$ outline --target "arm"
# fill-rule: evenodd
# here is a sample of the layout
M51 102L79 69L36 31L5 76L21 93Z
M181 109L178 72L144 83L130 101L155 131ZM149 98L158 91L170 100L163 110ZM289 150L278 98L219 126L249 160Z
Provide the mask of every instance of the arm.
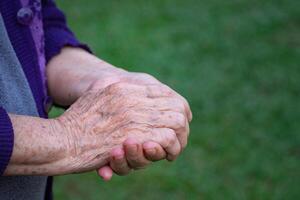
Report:
M104 89L110 85L118 82L139 84L140 85L157 85L159 91L159 88L165 88L170 94L176 98L179 104L173 104L175 110L181 110L186 117L185 121L185 125L183 129L178 129L174 128L182 146L183 149L187 142L188 122L191 118L191 112L185 99L169 88L161 83L151 76L143 73L131 73L113 66L105 62L83 50L75 48L66 47L62 49L60 54L56 56L48 63L47 70L49 91L55 102L62 105L66 105L70 104L85 93L89 91L96 91ZM166 158L166 154L163 148L158 143L149 142L142 144L135 142L135 144L129 144L125 143L123 149L117 149L112 152L110 162L110 166L117 174L122 175L126 174L130 171L130 167L137 169L142 168L149 164L149 161L156 161ZM99 174L107 180L110 179L112 172L109 167L100 168ZM134 145L137 146L136 150L132 150ZM112 159L117 156L120 160ZM152 149L155 149L153 154ZM107 179L107 174L110 174Z
M123 74L128 74L125 70L115 67L101 60L95 56L79 48L65 47L61 51L61 53L52 58L47 65L47 70L48 88L51 96L57 104L66 106L67 105L71 105L73 103L87 91L91 89L97 85L97 89L103 89L109 85L120 81L120 79Z
M138 84L162 84L153 77L149 75L141 73L129 73L119 68L113 66L90 54L90 49L85 45L81 43L77 40L72 32L68 27L66 23L66 19L63 13L58 9L53 0L42 0L42 11L45 36L45 50L48 70L47 75L50 79L49 89L57 103L64 105L70 104L82 95L87 89L92 88L102 89L110 84L121 81L132 82ZM177 97L183 101L188 120L191 121L192 115L189 106L186 100L177 93ZM58 85L59 87L64 86L62 90L55 92L51 84L52 80L68 84ZM75 48L67 48L67 46L73 47ZM67 73L67 77L63 73Z
M64 46L79 47L88 51L90 50L85 46L79 43L66 25L66 21L63 13L59 10L57 8L52 0L43 0L43 14L45 34L45 46L47 62L48 62L47 68L49 91L55 102L61 105L70 105L87 91L90 90L100 90L114 83L122 81L138 84L162 84L149 75L138 73L130 73L117 68L78 48L68 48ZM147 158L154 161L164 158L165 154L164 150L159 145L152 143L146 143L143 146ZM132 158L128 157L130 148L126 148L126 142L124 148L126 151L126 157L131 166L135 166L140 167L148 162L143 156L139 156L138 162L136 162L137 158L136 154ZM186 111L189 115L189 121L191 118L191 114L187 102L182 97L178 95L185 104ZM180 138L183 146L185 146L187 133L183 133ZM156 149L157 154L155 156L148 152L149 149ZM111 163L112 167L116 169L116 164ZM186 128L180 132L186 132ZM126 160L124 157L120 160ZM141 150L140 155L144 152Z
M53 57L57 56L62 53L61 50L64 46L79 47L89 51L86 45L79 43L70 30L66 24L66 20L64 15L56 6L53 0L42 0L43 10L43 17L45 37L45 47L46 59L48 63ZM131 167L135 167L144 166L150 162L143 156L143 150L141 146L134 143L136 141L132 140L128 143L126 140L122 148L116 149L112 152L111 159L111 167L105 167L99 170L99 174L106 180L110 179L112 173L112 169L119 174L127 174L130 170L129 166L127 162L131 163ZM149 159L153 161L161 160L165 157L165 153L163 149L158 145L150 142L144 143L144 149L147 154ZM69 90L69 94L64 96L68 98L64 98L60 99L60 97L64 97L63 95L52 93L52 95L58 104L65 105L69 105L82 95L82 91L85 91L85 88L81 87L81 91L73 92L74 90L65 87L67 93ZM66 82L73 84L77 80L75 75L75 80ZM59 92L64 94L65 90L62 90ZM133 151L133 149L139 149L139 151ZM102 83L97 85L102 87ZM136 157L138 152L140 156ZM139 148L135 148L136 144ZM83 83L79 85L84 86ZM59 85L60 88L63 85ZM124 157L126 152L126 158ZM132 155L134 156L127 156Z
M171 128L176 126L181 128L185 125L179 120L166 120L164 116L166 115L173 119L182 118L181 114L171 111L170 103L175 100L171 97L167 97L167 91L159 91L166 96L164 100L165 104L162 104L151 91L153 91L153 86L140 86L129 84L122 84L118 83L107 87L103 90L95 92L90 92L81 97L61 116L55 119L44 119L33 117L9 114L13 126L15 139L12 156L4 174L5 175L54 175L84 172L100 168L108 163L110 154L113 149L118 148L129 138L135 138L139 143L143 143L147 141L152 141L159 144L172 156L176 157L179 153L181 149L175 133ZM100 99L94 103L93 99ZM147 106L142 104L147 101ZM153 108L158 110L153 112ZM129 91L130 96L126 95Z
M47 175L60 174L63 167L63 162L67 148L65 145L66 143L66 135L62 133L55 120L51 120L34 117L9 114L14 131L14 141L13 152L9 164L6 169L4 175Z

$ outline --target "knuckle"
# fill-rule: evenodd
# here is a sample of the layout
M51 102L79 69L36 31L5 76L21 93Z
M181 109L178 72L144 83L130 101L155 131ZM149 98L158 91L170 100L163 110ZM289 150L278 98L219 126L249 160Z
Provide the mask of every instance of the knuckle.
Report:
M181 150L181 146L179 145L175 150L174 154L175 154L176 157L180 154Z
M182 150L186 148L187 144L187 140L186 140L182 142Z
M169 147L174 145L176 143L177 137L175 132L171 130L170 130L167 137L167 143Z
M185 113L185 106L182 100L176 97L177 98L172 98L172 101L169 103L172 103L174 109L179 112L184 113Z
M183 114L179 113L178 112L176 119L176 128L180 129L186 127L186 118Z
M180 102L179 107L181 111L185 112L185 105L183 101L181 99Z

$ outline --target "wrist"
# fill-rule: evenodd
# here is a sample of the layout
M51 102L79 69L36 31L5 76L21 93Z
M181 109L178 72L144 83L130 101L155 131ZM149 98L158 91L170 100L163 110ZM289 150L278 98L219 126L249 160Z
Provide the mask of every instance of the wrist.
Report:
M76 110L76 106L71 106L63 115L56 119L58 129L63 131L65 136L64 147L65 145L65 152L63 158L58 162L60 169L59 174L64 174L84 172L93 170L99 168L107 163L107 159L109 152L107 149L104 141L108 134L101 126L97 127L97 131L101 132L101 136L95 137L88 129L92 127L86 127L90 120L88 119L93 119L94 117L86 114L86 113L77 114ZM101 117L96 120L101 122ZM94 162L97 162L96 167Z
M45 119L34 117L15 115L10 115L14 130L15 138L13 152L8 166L4 174L5 175L51 175L60 174L61 167L63 167L63 159L64 161L66 156L65 153L65 137L59 129L55 120L49 119Z
M47 77L49 90L50 94L56 103L63 106L70 105L73 103L87 91L95 85L100 89L105 87L113 83L118 81L118 76L120 76L126 71L122 69L115 67L91 54L79 48L66 47L62 49L60 54L51 59L47 66Z

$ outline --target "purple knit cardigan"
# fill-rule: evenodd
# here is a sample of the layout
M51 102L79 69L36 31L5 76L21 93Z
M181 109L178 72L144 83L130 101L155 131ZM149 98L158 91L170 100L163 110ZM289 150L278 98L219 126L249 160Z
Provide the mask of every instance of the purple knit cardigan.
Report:
M42 80L38 58L36 50L36 45L29 27L19 22L17 18L18 13L22 7L21 0L0 0L0 9L8 34L17 56L21 64L33 94L40 117L47 118L47 114L45 110L45 107L49 98L45 95L44 88L45 86ZM42 15L41 19L43 23L45 50L44 48L46 61L47 63L53 56L58 55L63 46L68 46L79 47L90 51L88 47L77 40L74 35L67 26L65 16L56 6L53 0L42 0ZM12 153L14 141L14 133L10 119L6 111L0 107L0 175L2 175L8 164ZM47 200L51 196L49 184L48 186L47 191Z

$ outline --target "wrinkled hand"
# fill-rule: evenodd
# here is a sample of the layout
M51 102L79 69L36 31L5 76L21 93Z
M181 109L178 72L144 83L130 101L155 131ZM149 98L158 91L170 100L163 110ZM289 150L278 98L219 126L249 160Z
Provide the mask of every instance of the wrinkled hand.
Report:
M156 161L164 159L166 157L166 153L162 147L157 143L149 141L144 143L143 145L139 144L134 138L126 140L123 144L123 148L117 148L112 150L110 160L109 158L110 163L106 166L102 167L98 170L98 174L106 181L110 180L114 172L119 175L126 175L131 172L132 169L143 169L152 162L150 161Z
M139 85L123 82L119 82L110 85L104 89L96 91L92 89L76 101L62 116L57 119L64 128L69 140L67 156L66 160L67 164L66 173L73 172L82 172L97 169L110 163L112 168L119 160L115 158L115 163L111 162L111 152L115 155L120 155L124 153L120 151L124 146L127 154L130 150L126 146L127 142L131 146L132 138L138 144L143 144L143 150L147 146L147 142L154 142L160 145L166 152L168 160L174 160L185 146L187 142L188 122L191 118L191 114L187 108L188 105L169 89L158 84L144 85Z
M143 169L152 162L150 161L156 161L164 159L166 156L164 149L158 144L154 142L147 142L143 144L139 144L136 140L127 141L123 144L123 148L114 149L111 153L110 162L108 165L103 167L98 170L98 174L105 180L110 180L114 171L117 175L125 175L129 173L133 169ZM182 102L187 119L190 121L192 117L190 109L188 104L186 100L174 91L165 85L161 83L156 79L150 75L143 73L126 72L122 71L121 73L114 73L115 77L108 79L111 81L105 81L108 85L118 81L121 82L143 85L155 84L158 87L164 88L164 90L168 91L172 96ZM181 137L179 141L184 144L186 143L184 137L187 137L188 131L188 122L186 128L180 132ZM97 80L92 86L92 90L96 90L103 86L103 82L99 83L99 87L97 82Z

